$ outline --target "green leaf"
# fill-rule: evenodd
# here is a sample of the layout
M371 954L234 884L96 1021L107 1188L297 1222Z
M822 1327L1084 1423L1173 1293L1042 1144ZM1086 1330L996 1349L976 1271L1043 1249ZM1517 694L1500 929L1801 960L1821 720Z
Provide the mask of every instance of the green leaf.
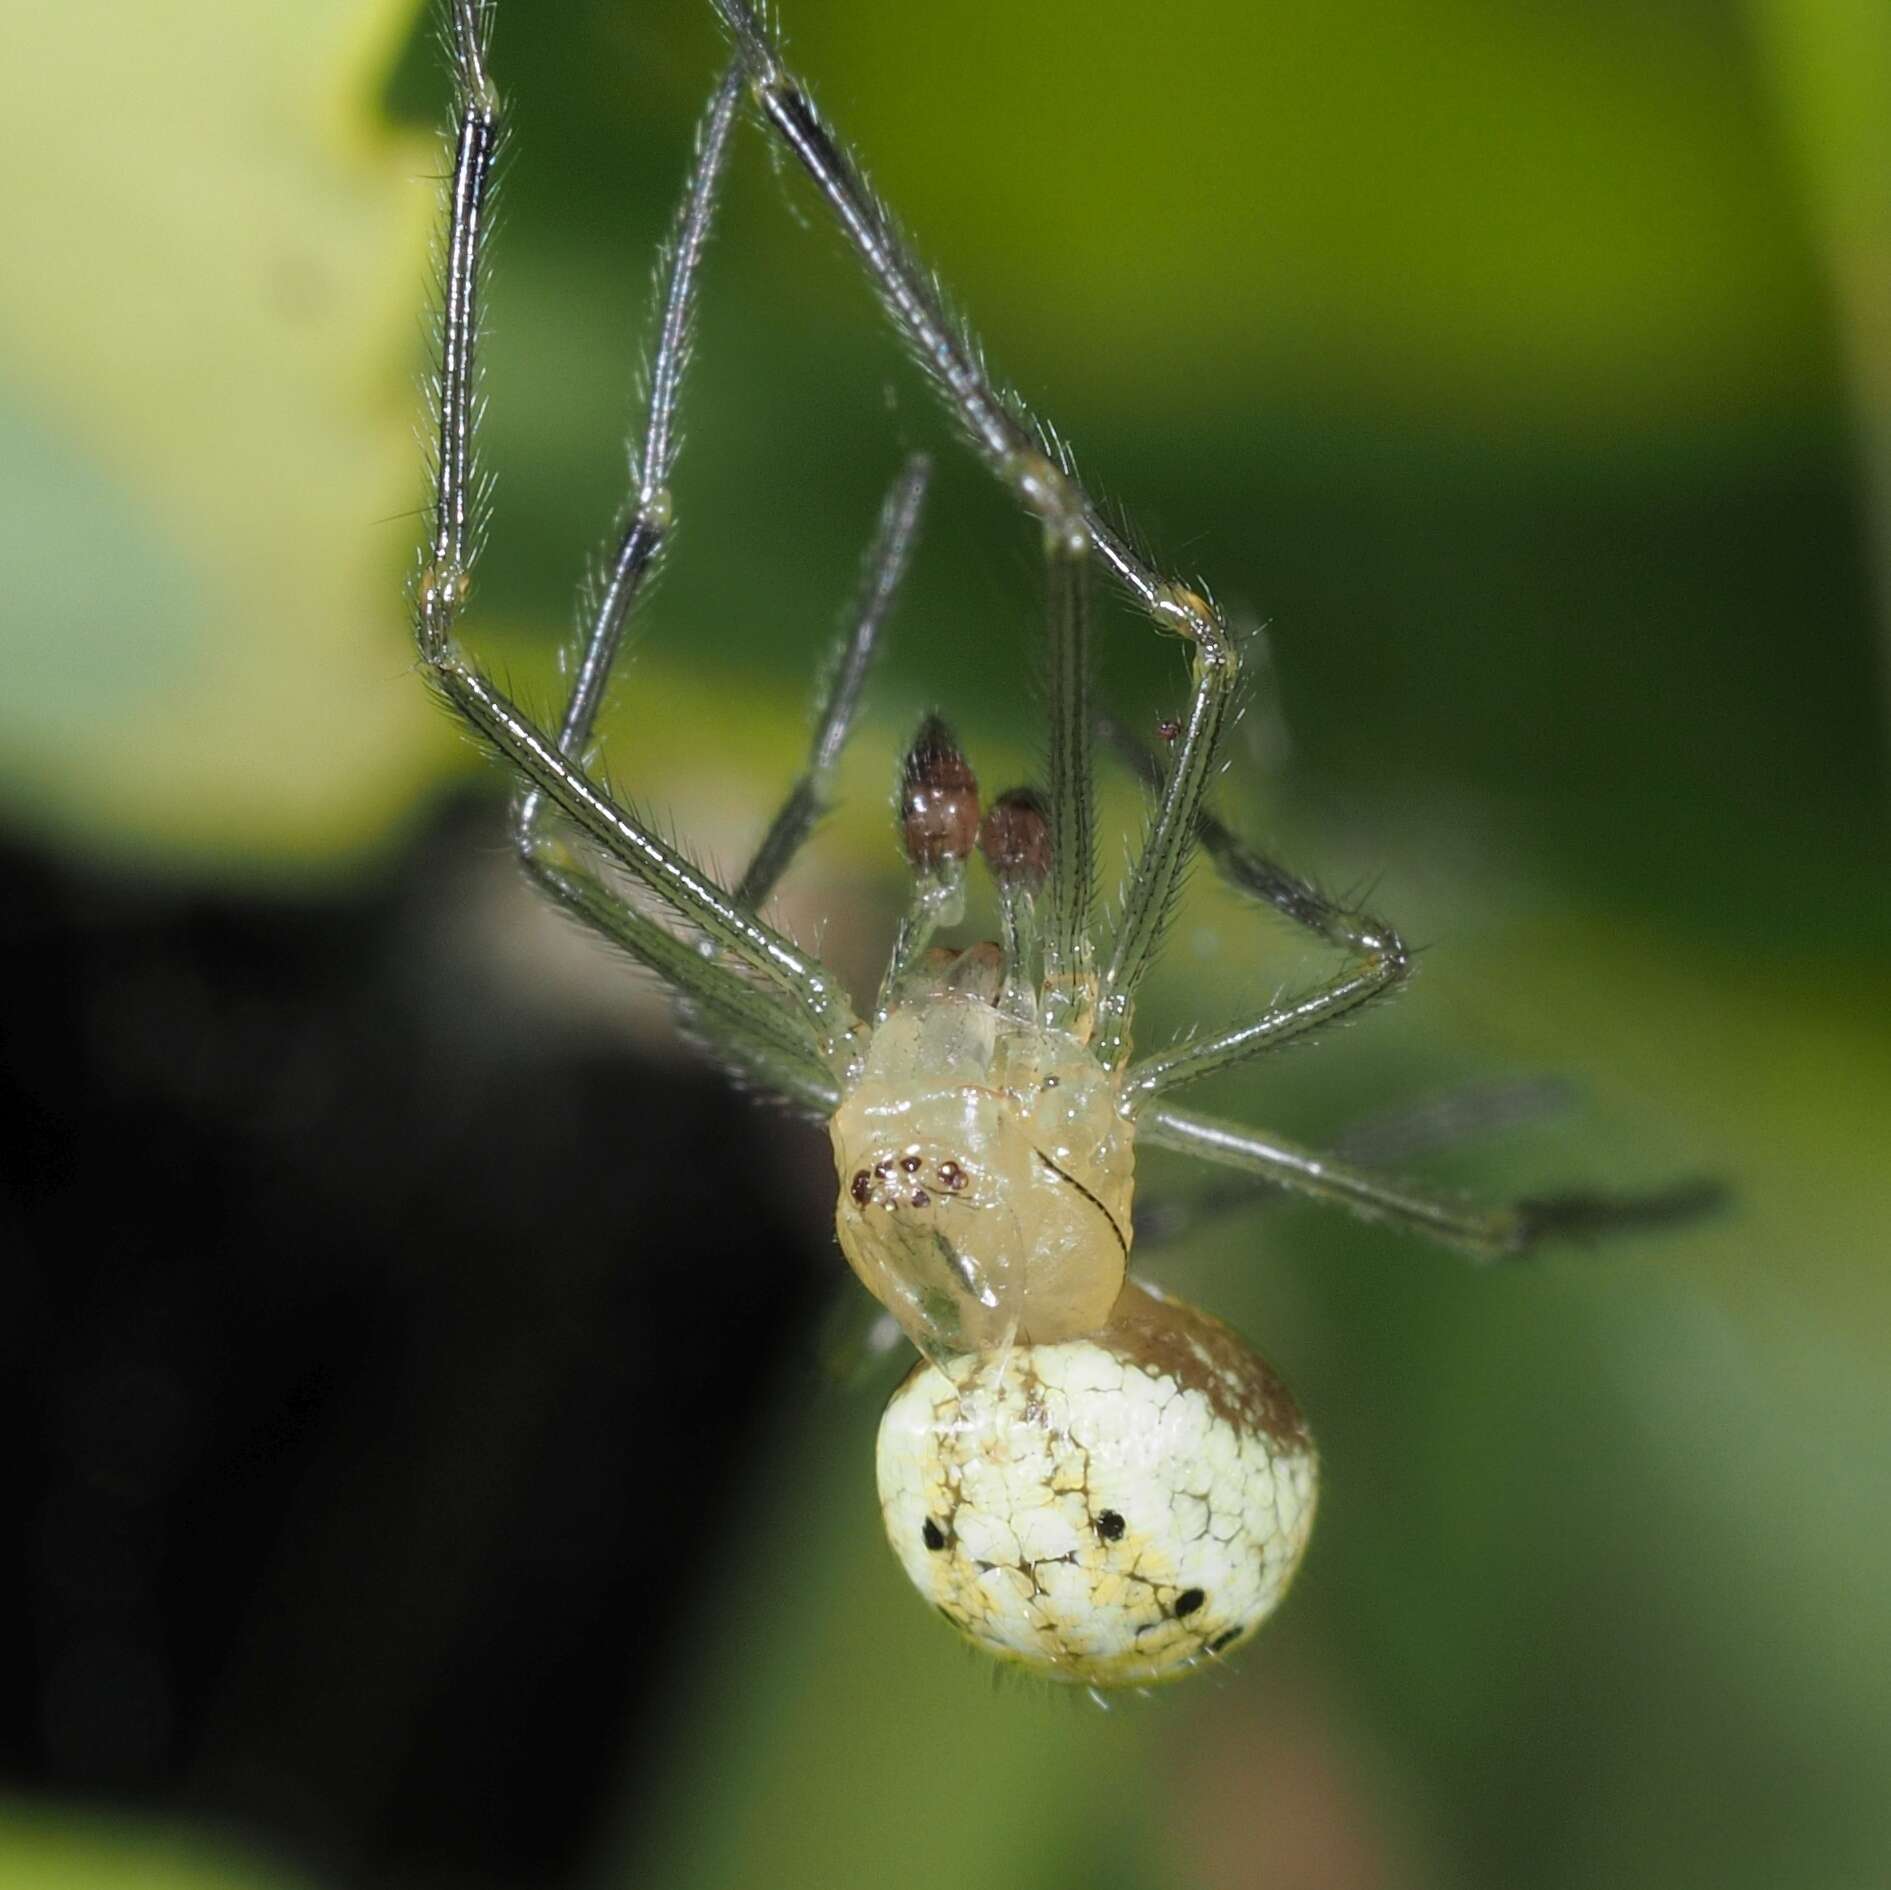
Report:
M0 162L15 181L0 210L7 283L0 311L0 557L10 593L0 624L0 776L19 819L97 849L168 854L235 871L290 872L386 830L451 740L409 673L400 600L418 494L414 336L436 203L434 141L388 128L378 109L379 82L412 15L400 0L316 0L290 7L212 0L184 9L127 8L94 0L30 0L11 9L0 118Z

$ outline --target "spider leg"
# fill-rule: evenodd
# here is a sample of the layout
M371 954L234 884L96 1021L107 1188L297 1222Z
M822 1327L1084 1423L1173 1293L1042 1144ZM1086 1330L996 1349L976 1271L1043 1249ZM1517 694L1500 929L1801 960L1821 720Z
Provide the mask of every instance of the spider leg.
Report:
M1144 1116L1140 1131L1152 1143L1239 1170L1290 1191L1341 1204L1364 1218L1389 1221L1431 1237L1486 1262L1522 1257L1554 1238L1579 1238L1672 1224L1691 1219L1722 1204L1727 1196L1720 1183L1695 1179L1643 1194L1572 1193L1527 1198L1494 1207L1481 1207L1257 1131L1170 1107L1157 1107Z
M737 903L760 911L827 806L826 792L855 720L879 635L912 556L930 468L924 454L911 455L884 500L875 538L867 555L862 589L851 620L851 628L832 665L817 712L807 765L778 811L736 889Z
M949 310L935 282L915 264L891 216L867 187L856 165L821 119L802 83L788 70L745 0L711 0L746 66L757 108L824 197L875 286L896 328L980 454L1073 564L1097 556L1160 629L1181 636L1191 647L1192 699L1156 812L1125 896L1122 915L1101 980L1096 1054L1113 1066L1127 1054L1131 1005L1181 881L1220 732L1239 685L1240 649L1218 610L1199 592L1161 573L1080 486L1061 451L988 376L978 344Z
M1307 880L1253 848L1224 823L1210 806L1198 808L1194 832L1223 878L1236 889L1271 906L1289 920L1348 954L1349 966L1311 993L1212 1035L1132 1063L1124 1075L1125 1104L1137 1111L1162 1093L1276 1047L1389 994L1410 975L1411 956L1397 932L1362 909L1335 901ZM1163 770L1155 755L1107 717L1097 725L1109 744L1151 786L1162 784Z
M840 1101L841 1087L798 1014L785 1008L767 989L719 970L699 947L649 920L554 834L541 834L525 861L533 881L563 909L615 943L674 989L686 1023L749 1077L817 1116L828 1117Z
M528 779L527 799L543 794L594 843L642 882L677 918L747 968L748 974L695 952L684 986L732 1028L740 1017L757 1033L757 1056L786 1029L806 1060L831 1070L841 1061L857 1020L831 972L744 909L707 875L623 809L573 758L564 741L554 743L458 649L453 629L470 592L476 538L473 461L477 378L475 360L486 205L501 128L501 105L486 68L486 10L479 0L454 0L451 31L459 96L444 259L432 541L416 587L416 642L431 680L468 723ZM602 927L647 964L674 979L685 969L672 947L691 948L621 901L596 877L563 855L539 862L538 875L569 908ZM564 725L571 750L579 745L594 713L647 551L628 578L614 621L588 639L586 666L596 681L576 692ZM665 357L671 392L652 399L666 432L688 324L686 286L678 323ZM726 83L706 122L726 125L734 94ZM537 817L522 806L518 825L530 836ZM646 454L645 485L654 471Z
M1558 1092L1543 1084L1474 1090L1366 1125L1330 1155L1177 1109L1147 1106L1164 1092L1286 1042L1389 993L1410 974L1410 956L1396 932L1361 909L1342 905L1290 870L1252 848L1205 806L1197 813L1197 836L1224 879L1350 955L1355 964L1313 993L1220 1033L1134 1063L1124 1075L1123 1096L1152 1142L1237 1168L1267 1187L1338 1201L1365 1217L1397 1221L1489 1260L1525 1254L1548 1238L1589 1236L1689 1219L1721 1202L1724 1192L1718 1182L1690 1181L1642 1195L1583 1194L1536 1197L1495 1208L1475 1207L1379 1171L1379 1165L1536 1112ZM1148 781L1159 777L1159 762L1119 727L1100 724L1108 740Z
M1373 1114L1345 1127L1334 1139L1331 1154L1346 1162L1377 1170L1545 1119L1567 1108L1573 1098L1573 1085L1560 1077L1496 1079L1469 1083ZM1133 1215L1137 1250L1170 1243L1187 1232L1221 1218L1278 1204L1287 1197L1278 1182L1246 1175L1183 1197L1148 1199L1139 1194Z
M1095 819L1089 699L1090 562L1086 546L1056 534L1046 533L1049 739L1048 758L1049 873L1046 889L1049 913L1043 930L1045 1021L1086 1037L1092 1026L1098 978L1090 930L1095 892Z
M633 459L633 499L594 609L559 734L559 752L574 758L588 743L637 601L675 520L668 486L678 447L675 418L690 350L698 270L711 225L741 81L741 67L732 62L698 126L694 158L656 280L655 332L642 450ZM688 1019L754 1075L805 1106L829 1113L839 1097L831 1072L809 1057L806 1036L763 991L717 981L703 953L639 912L547 827L545 796L534 786L515 797L514 834L526 869L544 891L665 979L683 996ZM909 553L924 484L924 463L916 458L889 498L870 565L869 583L822 713L812 761L735 894L737 905L759 908L820 810L819 790L839 753L858 702L877 634Z
M1268 904L1293 923L1336 946L1364 955L1383 947L1387 938L1395 938L1390 927L1362 910L1334 900L1299 874L1259 852L1232 830L1206 802L1197 813L1196 836L1222 878L1235 889ZM1093 723L1100 737L1151 791L1160 791L1166 774L1159 758L1112 717L1101 716Z
M591 615L557 741L560 754L577 758L589 741L639 596L675 519L668 486L677 451L675 416L690 349L697 273L709 232L741 80L740 66L732 64L713 96L695 135L695 153L670 240L662 253L656 280L655 332L642 451L633 457L633 498ZM559 905L609 938L683 995L693 1021L749 1072L797 1102L826 1114L838 1099L838 1084L814 1056L807 1030L766 991L717 976L700 950L637 910L549 824L545 794L532 786L515 797L512 814L515 840L527 872ZM754 904L738 892L737 904Z
M827 807L826 790L853 727L880 633L911 558L929 473L925 455L911 455L883 501L877 533L866 557L863 583L847 635L837 652L818 703L807 765L783 801L735 890L736 902L754 912L763 906ZM758 1063L756 1054L766 1036L711 998L705 1003L686 963L664 972L685 996L680 1009L685 1023L699 1028L772 1087L820 1115L830 1115L842 1096L832 1071L796 1057L794 1044L767 1041L768 1062ZM620 900L592 921L613 934L625 911ZM699 967L702 955L682 947ZM553 887L556 896L571 904L562 888Z
M627 628L643 586L675 522L669 484L678 448L674 417L691 347L697 274L711 224L742 76L739 62L731 62L697 129L694 156L670 240L661 253L656 282L656 344L650 365L646 421L641 453L633 453L633 498L593 611L558 737L558 750L567 757L580 757L590 739ZM528 859L543 813L544 795L529 787L514 800L513 821L516 840Z

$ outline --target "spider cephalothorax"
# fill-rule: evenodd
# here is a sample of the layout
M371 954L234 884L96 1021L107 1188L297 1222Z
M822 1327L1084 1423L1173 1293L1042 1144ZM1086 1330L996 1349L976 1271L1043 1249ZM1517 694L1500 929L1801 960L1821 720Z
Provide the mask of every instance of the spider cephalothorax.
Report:
M486 63L491 0L449 0L457 99L437 371L438 426L431 529L415 587L417 649L436 689L518 775L512 828L526 869L550 898L670 984L691 1024L751 1082L828 1121L838 1169L837 1233L851 1266L923 1353L882 1420L879 1455L882 1506L893 1545L919 1588L980 1645L1056 1679L1104 1685L1171 1677L1234 1646L1276 1606L1303 1551L1314 1508L1315 1456L1294 1402L1266 1364L1225 1325L1130 1280L1134 1143L1138 1137L1429 1234L1489 1260L1527 1251L1545 1234L1670 1218L1701 1204L1700 1188L1635 1199L1571 1196L1481 1210L1343 1158L1176 1107L1183 1085L1296 1038L1392 990L1410 968L1397 934L1245 846L1206 806L1220 735L1240 685L1241 647L1203 589L1165 577L1087 495L1052 436L991 382L977 348L743 0L713 0L735 52L703 119L676 226L660 266L648 405L630 504L590 611L567 706L555 734L534 724L461 650L455 629L471 593L479 289L501 106ZM851 632L820 701L809 760L738 882L725 887L616 801L584 759L626 624L675 520L669 486L698 269L735 116L743 99L825 198L899 332L972 446L1041 528L1047 569L1049 739L1045 782L981 805L974 773L943 723L928 717L905 757L897 814L914 888L876 1004L860 1016L832 972L762 917L770 895L817 818L916 533L927 466L910 460L886 499ZM1133 1005L1196 844L1234 885L1336 948L1343 966L1312 993L1138 1058L1132 1048ZM1107 938L1098 935L1088 673L1090 586L1097 567L1189 654L1190 697L1157 758L1128 744L1154 795L1153 813ZM964 875L981 853L1000 891L1003 939L952 951L932 939L962 917Z
M979 945L959 954L931 953L902 983L830 1125L842 1187L837 1212L838 1239L854 1270L925 1352L935 1355L994 1348L1017 1334L1054 1341L1094 1331L1106 1320L1124 1281L1129 1245L1134 1131L1117 1107L1116 1086L1077 1037L1039 1020L1026 987L1008 989L998 949Z

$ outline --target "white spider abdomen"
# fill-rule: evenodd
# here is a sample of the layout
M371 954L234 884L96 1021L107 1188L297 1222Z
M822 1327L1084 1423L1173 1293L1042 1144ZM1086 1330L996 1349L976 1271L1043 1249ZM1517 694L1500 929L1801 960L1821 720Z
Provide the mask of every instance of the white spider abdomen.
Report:
M1273 1371L1220 1321L1130 1284L1107 1328L1090 1337L920 1363L893 1395L879 1429L878 1472L883 1516L894 1548L919 1591L981 1648L1056 1680L1092 1686L1136 1685L1176 1676L1245 1640L1280 1601L1305 1549L1315 1507L1317 1457L1295 1404Z

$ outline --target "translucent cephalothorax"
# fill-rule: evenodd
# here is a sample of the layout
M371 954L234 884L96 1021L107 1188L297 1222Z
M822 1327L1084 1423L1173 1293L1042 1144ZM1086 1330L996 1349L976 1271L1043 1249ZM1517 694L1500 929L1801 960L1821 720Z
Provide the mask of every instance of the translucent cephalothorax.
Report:
M871 1038L862 1071L829 1123L842 1186L836 1215L839 1243L858 1276L931 1359L1001 1347L1021 1335L1045 1343L1093 1334L1107 1321L1125 1282L1130 1233L1132 1127L1119 1110L1115 1084L1078 1038L1039 1022L1029 992L1018 986L1006 1003L1005 964L996 945L979 945L959 954L932 951L907 978Z
M1247 847L1207 805L1220 736L1239 690L1242 645L1201 589L1167 578L1084 491L1059 443L988 377L981 354L743 0L712 0L735 52L704 116L673 237L660 263L647 410L628 508L593 598L566 708L555 734L529 719L465 654L456 638L480 531L474 463L480 284L501 108L486 62L492 0L449 0L457 97L435 383L438 408L431 529L415 587L417 646L430 681L518 775L512 827L524 867L549 898L671 985L687 1022L749 1081L828 1123L838 1171L837 1236L854 1271L922 1352L881 1422L878 1477L889 1538L916 1585L975 1643L1052 1678L1097 1686L1148 1683L1220 1656L1277 1605L1303 1552L1315 1505L1315 1456L1294 1401L1264 1362L1224 1324L1129 1279L1136 1138L1240 1170L1262 1198L1290 1190L1408 1226L1490 1260L1528 1252L1544 1235L1671 1219L1703 1204L1699 1186L1646 1197L1563 1196L1480 1210L1384 1173L1384 1136L1331 1156L1175 1105L1185 1084L1297 1038L1386 994L1410 968L1396 933ZM982 810L973 771L942 721L928 717L907 752L898 811L915 890L876 1003L861 1016L830 970L763 918L770 895L817 819L917 531L927 466L910 460L887 496L851 631L820 700L809 760L739 880L725 887L616 800L585 760L607 684L644 582L675 524L669 481L699 266L734 120L743 100L810 178L962 433L1042 530L1047 575L1049 739L1043 788L1013 788ZM1137 1058L1131 1014L1191 851L1199 844L1230 883L1335 947L1343 966L1314 991ZM1097 567L1189 655L1190 696L1159 758L1113 735L1154 796L1150 821L1107 938L1097 935L1088 679L1090 589ZM966 866L978 851L1000 890L1003 940L954 950L932 940L962 917ZM1506 1105L1426 1110L1388 1139L1401 1153L1532 1106L1529 1094Z

